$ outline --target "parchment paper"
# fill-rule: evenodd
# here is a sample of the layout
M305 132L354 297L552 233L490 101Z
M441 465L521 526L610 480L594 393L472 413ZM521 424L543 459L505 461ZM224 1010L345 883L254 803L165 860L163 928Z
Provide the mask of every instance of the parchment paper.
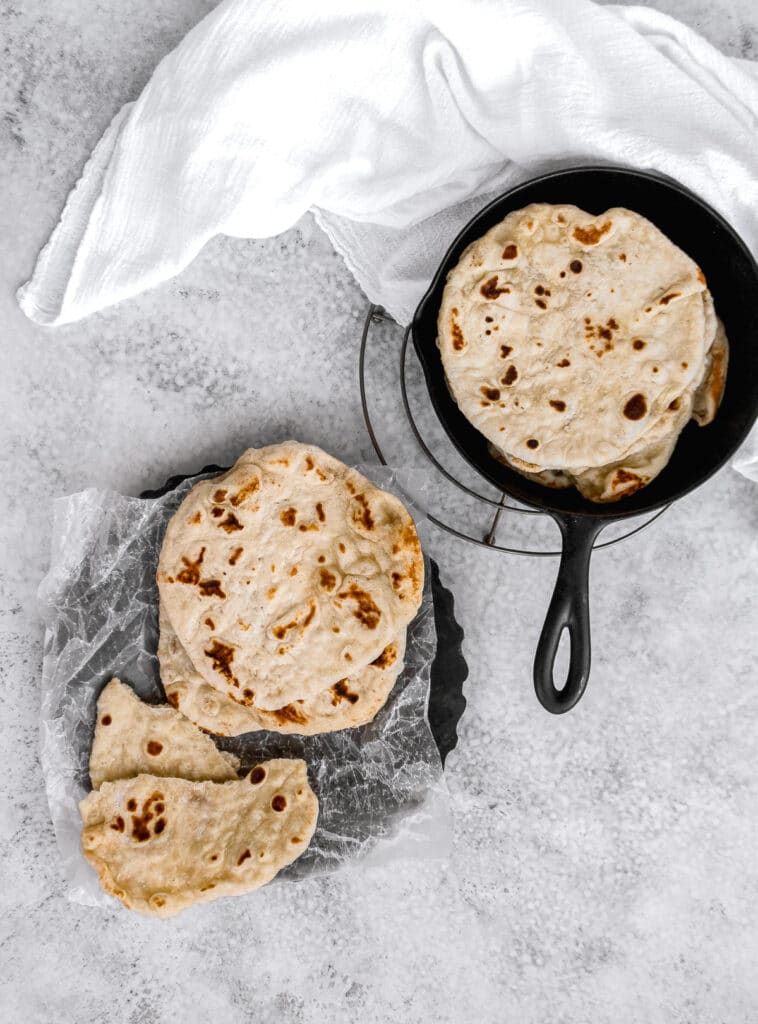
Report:
M69 899L90 905L112 906L118 903L101 891L95 873L81 856L79 802L90 789L88 766L98 694L114 675L132 686L143 700L165 703L156 658L158 601L155 572L166 523L198 477L191 478L162 498L145 500L92 489L56 501L51 566L38 591L46 627L42 680L41 759L57 842L69 888ZM427 722L430 669L436 642L428 563L422 607L409 628L404 670L383 710L365 727L314 737L298 737L259 732L216 742L240 756L243 770L264 759L282 756L304 757L320 806L318 829L308 850L276 879L298 879L335 870L368 854L371 862L399 855L444 856L449 848L448 808L440 758ZM379 486L400 494L396 473L383 467L358 467ZM424 545L426 524L423 514L406 497Z

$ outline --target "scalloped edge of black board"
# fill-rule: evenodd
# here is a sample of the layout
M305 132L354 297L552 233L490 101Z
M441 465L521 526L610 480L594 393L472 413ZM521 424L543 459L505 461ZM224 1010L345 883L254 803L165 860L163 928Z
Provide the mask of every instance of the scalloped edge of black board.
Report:
M431 584L437 640L437 647L430 671L430 690L428 710L429 725L444 767L447 756L458 744L457 728L467 703L463 693L463 685L468 677L469 670L462 651L464 632L455 615L453 593L441 583L438 564L430 557L431 575ZM213 464L204 467L197 473L172 476L158 489L144 491L138 496L142 499L157 499L174 490L191 476L198 476L215 472L220 474L226 472L226 468Z

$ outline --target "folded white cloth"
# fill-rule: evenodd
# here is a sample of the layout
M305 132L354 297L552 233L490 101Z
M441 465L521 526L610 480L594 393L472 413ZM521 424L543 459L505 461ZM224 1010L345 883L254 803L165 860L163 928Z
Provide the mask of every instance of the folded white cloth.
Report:
M69 322L166 280L182 269L214 234L261 237L280 233L311 208L369 297L407 323L446 245L482 200L474 199L548 167L590 160L656 169L680 180L725 213L754 249L758 244L758 75L752 62L728 59L679 22L647 8L600 7L586 0L349 0L224 0L160 63L139 99L119 112L94 152L19 300L28 317L47 325Z

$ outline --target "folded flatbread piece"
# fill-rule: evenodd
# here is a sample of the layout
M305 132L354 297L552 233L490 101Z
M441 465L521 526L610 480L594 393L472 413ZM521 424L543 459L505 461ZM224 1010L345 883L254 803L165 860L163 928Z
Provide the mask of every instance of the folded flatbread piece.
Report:
M262 763L242 779L223 783L199 782L143 774L131 779L105 783L80 803L83 822L82 845L85 857L97 871L104 890L120 899L127 907L145 914L169 917L192 904L248 892L269 882L279 871L302 854L313 836L318 814L318 802L308 783L305 761L280 759Z
M129 778L145 773L156 776L174 776L190 780L226 781L236 779L239 762L234 755L218 750L213 741L184 716L168 705L156 706L142 702L131 689L115 677L103 689L97 702L97 717L89 764L90 778L94 789L98 789L103 782Z

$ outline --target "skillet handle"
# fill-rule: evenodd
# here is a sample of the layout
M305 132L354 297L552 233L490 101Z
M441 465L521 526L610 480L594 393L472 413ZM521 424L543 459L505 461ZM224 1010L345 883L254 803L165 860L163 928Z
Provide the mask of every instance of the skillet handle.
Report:
M591 648L589 610L589 565L594 539L605 525L605 521L567 515L554 516L561 530L563 542L561 561L551 601L536 652L534 664L534 684L537 697L545 709L554 714L564 713L574 707L584 692L590 674ZM570 643L570 663L565 686L560 691L556 688L553 677L554 663L564 628L569 629Z

